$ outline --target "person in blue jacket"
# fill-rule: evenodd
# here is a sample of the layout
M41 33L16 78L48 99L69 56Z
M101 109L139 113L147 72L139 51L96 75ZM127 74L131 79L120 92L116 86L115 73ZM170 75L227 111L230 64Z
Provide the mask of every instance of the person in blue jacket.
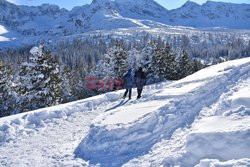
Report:
M134 77L132 73L132 69L127 70L129 71L124 75L124 86L126 90L123 97L125 99L127 95L128 91L129 93L129 99L131 99L132 94L132 90L134 83Z
M137 99L140 99L141 97L141 93L142 95L143 88L146 84L146 75L144 71L143 73L142 67L139 67L138 71L135 72L135 80L137 89L137 93L138 93Z

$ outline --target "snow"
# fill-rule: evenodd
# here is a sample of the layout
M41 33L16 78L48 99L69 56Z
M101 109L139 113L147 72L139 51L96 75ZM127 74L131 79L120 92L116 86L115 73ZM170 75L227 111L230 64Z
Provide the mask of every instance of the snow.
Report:
M245 159L233 160L222 162L221 162L218 160L213 159L211 160L212 159L208 160L210 159L207 159L203 160L197 165L194 167L212 167L210 166L215 167L226 167L230 166L235 167L245 167L249 165L250 161L249 159Z
M172 166L187 167L192 166L201 167L224 166L250 166L250 107L249 98L250 76L250 58L245 58L224 63L206 68L179 81L163 83L159 86L155 85L145 88L142 99L136 100L136 90L133 90L132 100L128 101L121 98L125 90L117 91L70 103L20 114L0 119L0 166L106 166L110 167L115 166L133 167L144 166Z
M31 54L34 55L41 55L42 53L42 52L41 48L35 47L33 47L30 51Z
M208 133L192 133L187 137L186 150L186 154L182 160L181 159L182 164L188 165L188 164L192 165L196 164L198 159L199 160L203 158L203 157L211 159L218 158L222 160L228 160L245 158L249 158L249 144L250 140L249 133L249 129L247 130L243 130L220 132L215 132L211 131Z
M3 34L8 32L4 26L0 25L0 34Z
M180 8L169 11L157 3L153 0L129 0L99 1L93 1L91 4L73 8L70 12L55 5L45 4L37 7L27 6L21 6L10 3L6 1L1 1L0 9L1 13L0 18L1 25L0 24L0 48L33 44L39 41L51 39L56 41L63 37L72 36L80 36L86 33L95 31L96 34L100 30L109 32L116 29L120 34L125 33L134 34L134 29L142 29L142 32L150 32L161 36L162 33L176 35L182 30L183 31L199 28L195 31L201 31L205 29L213 29L215 32L219 30L236 31L245 29L249 31L250 26L249 21L249 4L238 4L215 2L209 2L199 5L189 1ZM1 35L1 26L4 26L9 32L7 35ZM120 29L126 29L126 31L118 31ZM249 38L249 33L246 37ZM202 41L198 41L200 44Z
M156 110L160 107L160 104L164 105L167 103L164 101L160 101L142 102L137 104L126 106L122 106L127 102L122 102L116 106L109 109L107 109L111 111L107 111L104 115L99 115L101 116L97 117L94 124L99 124L103 126L107 125L126 124L134 122L137 120L138 120L148 114ZM155 103L159 104L156 107Z
M213 117L204 118L200 120L199 121L199 122L193 126L193 132L191 133L202 133L217 132L221 132L234 131L241 130L241 131L245 130L250 129L250 124L248 124L250 118L240 119L230 119L226 117L220 116L215 116ZM212 125L214 126L211 126Z
M10 39L3 36L1 36L5 34L9 32L7 30L4 26L0 25L0 42L5 41L9 41Z
M18 33L14 31L7 28L8 27L0 24L0 48L6 48L11 47L17 45L16 40L17 39L21 38L19 39L21 39L22 36Z

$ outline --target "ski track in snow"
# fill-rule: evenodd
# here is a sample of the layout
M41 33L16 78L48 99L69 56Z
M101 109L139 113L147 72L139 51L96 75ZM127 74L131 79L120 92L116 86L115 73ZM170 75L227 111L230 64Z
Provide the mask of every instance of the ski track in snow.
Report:
M182 80L171 83L163 83L162 87L145 89L143 98L139 100L119 100L122 96L124 90L105 94L80 101L17 115L0 119L0 166L105 166L109 167L116 166L133 167L144 166L174 166L187 167L191 166L232 165L250 165L250 144L250 117L249 91L250 79L250 59L248 58L224 63L204 69ZM134 98L137 90L133 90ZM236 146L228 149L229 145Z

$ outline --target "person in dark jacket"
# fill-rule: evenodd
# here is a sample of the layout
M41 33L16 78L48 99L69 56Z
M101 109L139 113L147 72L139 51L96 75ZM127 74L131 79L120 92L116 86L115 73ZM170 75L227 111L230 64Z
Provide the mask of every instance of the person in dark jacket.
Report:
M142 92L143 88L146 83L146 74L143 72L142 67L139 67L138 71L135 72L135 80L137 89L137 93L138 93L137 99L140 99L141 97Z
M134 78L132 72L132 71L130 68L126 74L125 73L124 80L124 86L126 90L123 97L124 99L126 98L128 91L129 93L129 99L131 99L133 84L134 86Z

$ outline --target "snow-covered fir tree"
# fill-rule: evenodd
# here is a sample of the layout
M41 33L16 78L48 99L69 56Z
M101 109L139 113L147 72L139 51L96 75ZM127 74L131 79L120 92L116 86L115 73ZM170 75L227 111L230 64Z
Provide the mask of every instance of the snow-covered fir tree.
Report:
M31 54L29 61L22 64L21 67L18 80L19 84L17 87L17 91L19 96L18 103L21 112L50 106L59 104L62 99L62 80L60 75L58 63L52 58L50 51L46 50L42 44L38 47L33 47L30 52Z
M60 67L60 75L62 78L62 103L70 102L70 101L74 100L72 93L72 85L70 84L70 80L71 80L73 76L70 73L70 71L67 66L63 65L61 66Z
M176 56L174 52L172 50L170 46L171 45L165 44L165 46L159 47L158 47L153 55L152 60L152 75L156 80L157 81L161 81L165 79L173 80L176 79L176 72L177 74L176 67Z
M73 76L74 77L70 78L70 84L72 88L72 94L75 99L82 99L93 96L97 95L101 92L99 92L95 89L91 89L87 88L87 79L90 77L94 77L98 78L98 77L94 75L96 75L95 71L93 71L87 75L86 76L86 72L83 70L75 70L71 71L71 76Z
M11 67L10 66L5 64L1 61L0 62L0 117L7 116L11 114L15 109L16 106L14 105L16 104L15 99L15 92L13 92L12 88L13 80L13 76L11 72Z
M183 50L179 58L178 65L178 78L180 79L185 77L193 73L192 65L189 57L187 52Z
M113 48L113 52L112 50L114 57L114 67L115 77L118 78L122 78L126 73L128 69L128 54L126 50L121 46L123 45L119 43Z
M74 100L79 99L86 98L87 96L85 94L84 89L85 91L84 84L84 80L85 78L81 75L81 71L79 70L71 70L70 75L72 77L69 77L69 81L71 89L71 93L73 96Z
M114 68L115 64L114 63L114 59L113 48L111 49L109 49L105 55L104 53L103 59L100 60L97 64L96 68L95 77L100 78L98 79L103 79L114 78L115 76Z
M121 44L115 44L117 45L109 49L108 50L106 54L105 53L103 59L98 62L96 69L95 76L100 79L108 79L110 78L115 79L123 77L123 75L127 72L128 68L128 55L127 51L124 50Z
M196 60L193 60L191 64L192 68L192 73L194 73L200 70L205 67L204 63L203 65L201 61L194 59Z
M138 63L140 55L141 55L140 51L136 50L138 49L133 48L132 49L128 51L128 68L131 69L135 70L139 68L138 67L139 63Z
M156 49L156 45L155 42L151 42L147 44L142 50L140 57L139 66L141 66L147 74L151 74L152 72L152 58L155 53Z

